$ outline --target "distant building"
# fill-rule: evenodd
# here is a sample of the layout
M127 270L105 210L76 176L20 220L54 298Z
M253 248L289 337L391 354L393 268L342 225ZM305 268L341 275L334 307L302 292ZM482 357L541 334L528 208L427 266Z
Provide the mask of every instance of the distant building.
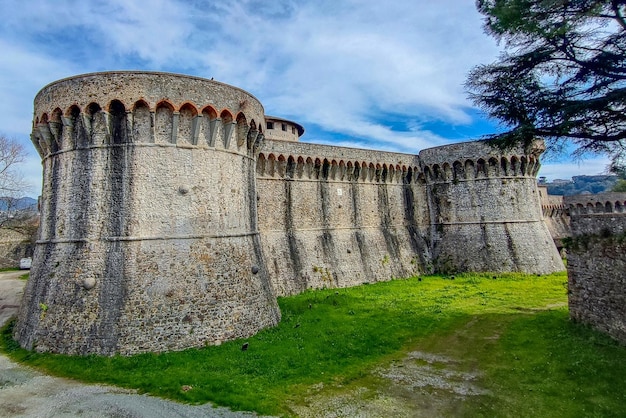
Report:
M286 119L265 115L266 127L265 134L265 138L269 140L290 141L298 141L300 137L304 134L304 129L300 124Z

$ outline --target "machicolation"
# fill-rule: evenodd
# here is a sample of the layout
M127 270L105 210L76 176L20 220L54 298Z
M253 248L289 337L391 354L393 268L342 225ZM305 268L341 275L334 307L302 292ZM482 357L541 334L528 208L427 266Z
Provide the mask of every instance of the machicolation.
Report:
M173 74L141 72L105 72L72 77L45 86L36 97L32 140L42 159L44 178L41 203L41 225L31 272L14 337L26 348L72 354L127 354L185 349L249 336L280 321L276 297L321 287L343 287L434 271L518 271L542 274L565 269L542 217L536 180L542 143L528 149L500 150L478 141L427 149L416 155L347 148L299 142L304 129L295 122L265 115L261 102L243 90L211 80Z

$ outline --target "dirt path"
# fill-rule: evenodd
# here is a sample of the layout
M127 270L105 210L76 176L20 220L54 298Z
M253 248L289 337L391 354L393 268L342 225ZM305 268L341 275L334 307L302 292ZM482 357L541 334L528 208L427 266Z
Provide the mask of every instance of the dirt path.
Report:
M225 408L215 408L210 405L194 406L181 404L145 395L139 395L130 391L103 385L88 385L67 379L52 377L15 363L0 353L0 417L30 417L34 418L55 417L94 417L129 418L210 417L229 418L252 417L257 414L233 412ZM17 313L18 308L26 281L18 279L25 271L0 272L0 326Z
M0 326L4 325L9 318L17 314L17 310L21 299L26 281L18 279L19 277L28 272L26 271L9 271L7 272L0 272Z
M321 384L311 388L305 404L291 405L291 409L300 417L315 418L360 417L409 417L413 418L426 417L447 417L463 415L463 405L470 397L488 395L488 391L481 387L477 381L481 374L474 371L465 371L466 365L454 358L423 352L415 351L388 366L375 369L372 374L346 386L325 387Z

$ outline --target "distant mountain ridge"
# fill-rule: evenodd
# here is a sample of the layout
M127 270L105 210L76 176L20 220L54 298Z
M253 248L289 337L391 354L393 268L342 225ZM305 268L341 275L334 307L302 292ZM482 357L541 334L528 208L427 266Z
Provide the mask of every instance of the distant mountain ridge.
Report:
M37 200L29 197L14 198L4 197L0 197L0 211L15 210L23 210L28 209L37 210Z

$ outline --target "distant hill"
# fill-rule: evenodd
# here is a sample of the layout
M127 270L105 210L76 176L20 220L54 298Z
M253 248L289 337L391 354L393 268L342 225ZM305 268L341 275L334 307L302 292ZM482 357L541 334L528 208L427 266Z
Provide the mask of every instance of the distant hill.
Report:
M28 209L37 210L37 200L29 197L24 197L15 199L4 197L0 197L0 211L6 211L10 207L11 210L21 210Z
M617 181L619 179L614 175L583 175L579 176L575 176L570 180L555 180L552 182L545 182L545 177L543 180L540 178L539 184L547 186L548 193L552 195L561 195L565 196L589 193L593 194L608 191L610 191Z

